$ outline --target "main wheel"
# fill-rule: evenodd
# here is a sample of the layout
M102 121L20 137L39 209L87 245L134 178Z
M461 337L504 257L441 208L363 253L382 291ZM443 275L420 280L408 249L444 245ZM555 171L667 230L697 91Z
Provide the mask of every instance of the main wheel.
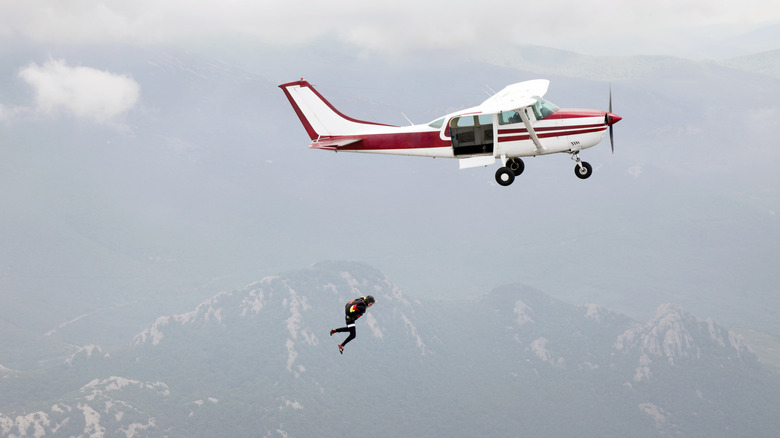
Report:
M574 170L577 177L581 179L586 179L591 176L592 172L592 166L588 163L583 161L580 165L576 165Z
M519 158L511 158L507 160L506 166L513 172L516 177L523 173L524 169L524 162Z
M515 180L515 175L512 170L506 167L501 167L496 171L495 178L499 185L505 186L509 186Z

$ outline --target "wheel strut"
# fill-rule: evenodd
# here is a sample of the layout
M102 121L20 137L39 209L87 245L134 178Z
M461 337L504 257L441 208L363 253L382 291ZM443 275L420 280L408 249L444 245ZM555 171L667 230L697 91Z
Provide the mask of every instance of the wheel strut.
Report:
M590 164L581 160L579 156L578 151L570 152L572 160L576 161L576 165L574 170L577 177L581 179L586 179L590 177L592 173L592 168Z
M576 162L578 166L582 167L582 161L579 156L579 151L572 151L574 152L570 152L570 158Z

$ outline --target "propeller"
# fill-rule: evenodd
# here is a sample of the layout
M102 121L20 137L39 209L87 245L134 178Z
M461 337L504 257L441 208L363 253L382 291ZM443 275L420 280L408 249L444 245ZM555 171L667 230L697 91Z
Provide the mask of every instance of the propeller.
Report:
M614 144L613 129L611 121L608 115L607 122L609 125L609 134L610 138L611 150L612 154L614 154ZM608 114L612 114L612 99L611 86L610 84L609 91L609 103Z
M609 106L608 111L605 116L605 123L609 128L609 132L611 148L612 154L614 154L614 146L613 129L612 124L616 123L622 119L621 117L612 113L612 99L611 86L610 84L609 93Z

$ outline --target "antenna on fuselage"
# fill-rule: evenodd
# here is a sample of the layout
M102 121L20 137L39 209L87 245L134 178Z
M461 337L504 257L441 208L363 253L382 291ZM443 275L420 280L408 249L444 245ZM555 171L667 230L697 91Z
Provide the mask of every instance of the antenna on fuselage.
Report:
M413 126L414 124L402 111L401 113L406 120Z
M492 96L496 94L496 93L489 85L485 84L484 83L482 91L486 93L488 96Z

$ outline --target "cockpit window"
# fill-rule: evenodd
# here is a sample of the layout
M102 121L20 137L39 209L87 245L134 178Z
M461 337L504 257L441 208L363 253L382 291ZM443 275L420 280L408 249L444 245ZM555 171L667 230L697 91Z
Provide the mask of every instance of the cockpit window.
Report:
M538 121L547 117L559 109L558 107L550 102L545 100L539 97L538 100L532 107L532 109Z
M518 123L522 123L522 120L518 110L509 110L511 111L506 111L499 113L499 124L501 125Z
M536 120L544 119L559 109L557 106L550 102L538 97L538 101L530 107L535 116ZM499 114L499 124L502 125L518 123L522 123L522 119L520 115L520 111L526 111L526 109L515 109L517 110L504 111ZM530 113L526 113L530 116Z

